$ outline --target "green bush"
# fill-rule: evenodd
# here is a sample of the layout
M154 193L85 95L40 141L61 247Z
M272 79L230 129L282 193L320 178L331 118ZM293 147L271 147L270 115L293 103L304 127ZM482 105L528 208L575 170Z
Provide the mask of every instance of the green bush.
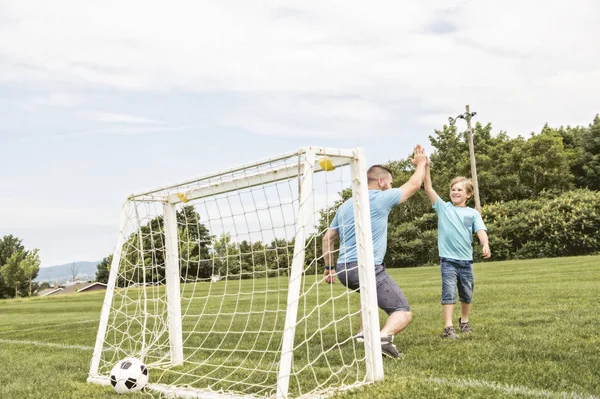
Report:
M600 192L583 189L567 192L553 198L544 197L536 200L514 201L501 204L493 204L482 208L482 216L488 228L488 234L493 255L495 260L584 255L600 251ZM499 251L495 249L498 243Z
M395 268L402 267L410 267L437 264L439 261L437 246L437 214L433 213L428 213L410 222L405 222L394 228L390 226L388 241L388 248L385 260L387 267Z
M482 216L486 224L493 260L522 259L592 254L600 251L600 192L581 189L560 194L556 193L544 193L534 200L521 200L490 204L483 207ZM437 214L427 213L409 222L389 226L388 249L386 256L386 264L390 267L410 267L437 264L439 260L437 245ZM474 261L482 261L481 248L478 239L473 236Z

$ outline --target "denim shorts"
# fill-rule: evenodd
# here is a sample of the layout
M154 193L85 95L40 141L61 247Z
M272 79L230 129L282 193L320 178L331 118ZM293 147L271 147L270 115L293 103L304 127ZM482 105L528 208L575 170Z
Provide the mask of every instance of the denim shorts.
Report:
M375 265L377 297L378 306L389 315L394 312L399 311L410 312L410 307L406 298L403 292L400 288L387 272L383 265ZM359 291L359 275L357 262L343 263L337 264L336 269L337 276L343 285L352 290Z
M442 282L442 295L441 304L456 304L456 292L458 287L459 298L462 303L471 303L473 293L474 285L473 264L473 260L459 260L447 258L440 258Z

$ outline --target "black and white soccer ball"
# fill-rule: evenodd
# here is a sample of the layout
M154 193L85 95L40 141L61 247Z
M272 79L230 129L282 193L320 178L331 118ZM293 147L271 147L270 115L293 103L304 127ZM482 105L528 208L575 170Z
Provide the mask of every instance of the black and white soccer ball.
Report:
M117 393L122 394L139 391L145 387L148 382L149 373L147 368L141 360L134 358L127 358L118 362L113 368L110 374L110 380L111 384Z

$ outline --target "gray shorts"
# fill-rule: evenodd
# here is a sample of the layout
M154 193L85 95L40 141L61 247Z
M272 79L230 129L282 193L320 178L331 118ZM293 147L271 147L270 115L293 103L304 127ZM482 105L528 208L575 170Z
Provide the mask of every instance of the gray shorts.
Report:
M378 306L389 315L394 312L399 311L410 312L410 307L406 298L403 292L400 288L387 272L383 265L375 265L377 297ZM350 262L337 264L336 269L337 276L342 284L348 288L354 290L359 291L359 278L357 262Z

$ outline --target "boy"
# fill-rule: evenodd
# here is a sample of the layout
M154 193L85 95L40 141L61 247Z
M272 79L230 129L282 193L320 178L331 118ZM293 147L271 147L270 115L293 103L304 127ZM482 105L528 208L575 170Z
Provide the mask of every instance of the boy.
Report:
M457 177L450 182L450 194L451 202L443 202L432 187L430 172L430 163L428 158L426 166L426 172L424 182L425 191L438 215L438 246L440 259L442 280L442 301L445 326L442 337L452 339L459 338L453 325L452 320L453 307L456 302L456 293L457 287L461 304L461 316L458 322L459 329L463 334L472 332L469 320L469 314L474 284L473 271L472 234L476 233L482 246L483 257L487 259L491 257L485 225L478 211L465 205L471 197L473 192L473 186L470 180L463 177Z

